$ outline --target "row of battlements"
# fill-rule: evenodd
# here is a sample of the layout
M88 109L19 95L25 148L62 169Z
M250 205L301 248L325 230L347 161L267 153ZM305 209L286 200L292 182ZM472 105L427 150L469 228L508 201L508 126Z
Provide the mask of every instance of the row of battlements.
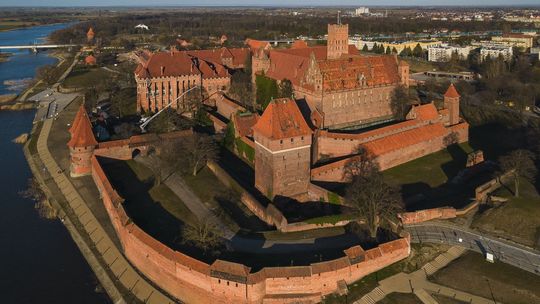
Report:
M251 268L242 264L216 259L212 264L208 264L178 251L174 250L152 237L130 220L124 209L123 205L113 203L123 201L109 181L96 156L92 157L92 174L103 198L104 203L126 253L127 257L144 273L167 273L173 276L175 281L184 281L184 275L195 275L204 279L205 284L212 286L212 278L233 282L246 287L252 284L252 288L263 283L265 294L276 294L266 280L287 279L294 278L306 281L313 285L311 289L317 289L317 283L313 279L333 280L337 273L347 270L345 274L357 271L362 274L354 277L336 278L336 282L341 279L352 282L364 276L367 270L362 270L365 263L369 263L368 269L374 268L373 263L377 265L377 269L387 266L388 260L394 262L408 255L410 250L409 239L401 238L378 246L378 247L367 250L357 246L344 250L344 256L330 261L315 263L305 266L277 267L265 267L251 274ZM160 279L164 280L168 275L155 277L149 276L153 281L176 297L182 299L183 295L167 288L168 284L161 284ZM140 263L139 258L142 253L150 263ZM230 285L231 295L238 285ZM379 266L377 261L384 257L383 261ZM325 294L329 291L320 290L321 294ZM187 274L181 274L186 270Z

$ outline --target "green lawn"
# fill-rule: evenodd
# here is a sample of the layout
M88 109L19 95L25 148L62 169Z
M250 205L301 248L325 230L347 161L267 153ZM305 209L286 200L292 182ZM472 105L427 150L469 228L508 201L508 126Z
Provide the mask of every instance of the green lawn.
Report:
M467 154L473 151L472 147L467 143L451 146L444 150L434 153L387 170L383 172L386 180L391 184L399 188L402 196L406 203L406 209L410 211L421 209L449 206L460 208L466 205L470 202L470 198L474 196L474 183L451 184L447 183L458 174L461 170L465 169Z
M270 228L255 216L240 200L240 194L237 190L228 188L215 176L211 170L205 167L195 176L188 175L183 178L196 195L210 208L216 213L234 230L243 229L253 231L264 231Z
M138 226L161 242L175 248L181 230L184 224L195 224L197 220L195 216L185 205L166 185L162 184L158 186L154 185L151 171L145 167L132 160L128 161L122 161L107 159L101 159L102 166L111 182L120 195L125 199L124 206L128 214Z
M520 198L513 197L514 186L512 180L507 181L504 188L502 187L494 193L497 196L510 199L505 203L503 203L499 206L488 209L477 215L473 223L473 227L486 231L507 237L513 237L517 241L530 246L540 246L537 242L540 235L540 196L533 184L523 178L520 184Z
M531 273L503 263L499 262L492 263L486 262L481 254L473 252L467 252L467 253L436 273L429 279L440 284L481 296L491 300L494 297L496 301L504 303L540 303L540 277Z
M106 79L110 78L110 72L104 70L100 68L84 68L78 67L73 70L66 78L61 86L68 88L82 88L94 86Z

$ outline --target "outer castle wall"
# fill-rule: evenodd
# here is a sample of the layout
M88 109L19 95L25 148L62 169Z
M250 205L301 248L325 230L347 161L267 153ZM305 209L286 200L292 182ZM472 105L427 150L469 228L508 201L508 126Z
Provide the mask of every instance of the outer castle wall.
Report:
M300 301L314 303L321 300L321 296L337 291L337 282L343 280L349 284L373 272L407 257L410 252L410 239L402 238L365 251L358 246L348 249L345 256L335 260L298 267L267 267L255 273L233 274L221 269L218 264L223 263L231 264L233 269L246 268L242 265L218 260L210 265L173 250L153 238L133 223L126 213L122 205L123 201L108 180L95 155L92 159L92 176L100 192L106 209L122 245L126 257L146 276L157 285L173 296L188 303L292 303Z

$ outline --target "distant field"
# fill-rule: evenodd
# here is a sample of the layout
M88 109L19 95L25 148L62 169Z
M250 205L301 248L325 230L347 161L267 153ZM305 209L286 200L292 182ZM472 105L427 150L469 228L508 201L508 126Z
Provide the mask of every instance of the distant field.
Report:
M40 22L17 21L0 20L0 31L5 31L10 30L27 27L33 26L40 25Z
M62 85L67 88L83 88L95 86L97 85L105 79L107 79L110 72L107 71L100 68L93 68L89 69L79 68L73 70L64 81Z

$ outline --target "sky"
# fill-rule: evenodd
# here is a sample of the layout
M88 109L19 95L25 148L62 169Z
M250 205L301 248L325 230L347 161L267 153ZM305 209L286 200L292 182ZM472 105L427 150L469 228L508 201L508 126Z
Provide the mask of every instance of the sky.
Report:
M161 5L184 6L313 6L367 6L371 5L380 6L388 5L405 6L433 6L437 5L460 6L468 6L472 5L476 6L521 5L536 5L540 6L540 0L477 0L473 1L469 0L332 0L247 0L146 0L0 0L0 6L144 6Z

